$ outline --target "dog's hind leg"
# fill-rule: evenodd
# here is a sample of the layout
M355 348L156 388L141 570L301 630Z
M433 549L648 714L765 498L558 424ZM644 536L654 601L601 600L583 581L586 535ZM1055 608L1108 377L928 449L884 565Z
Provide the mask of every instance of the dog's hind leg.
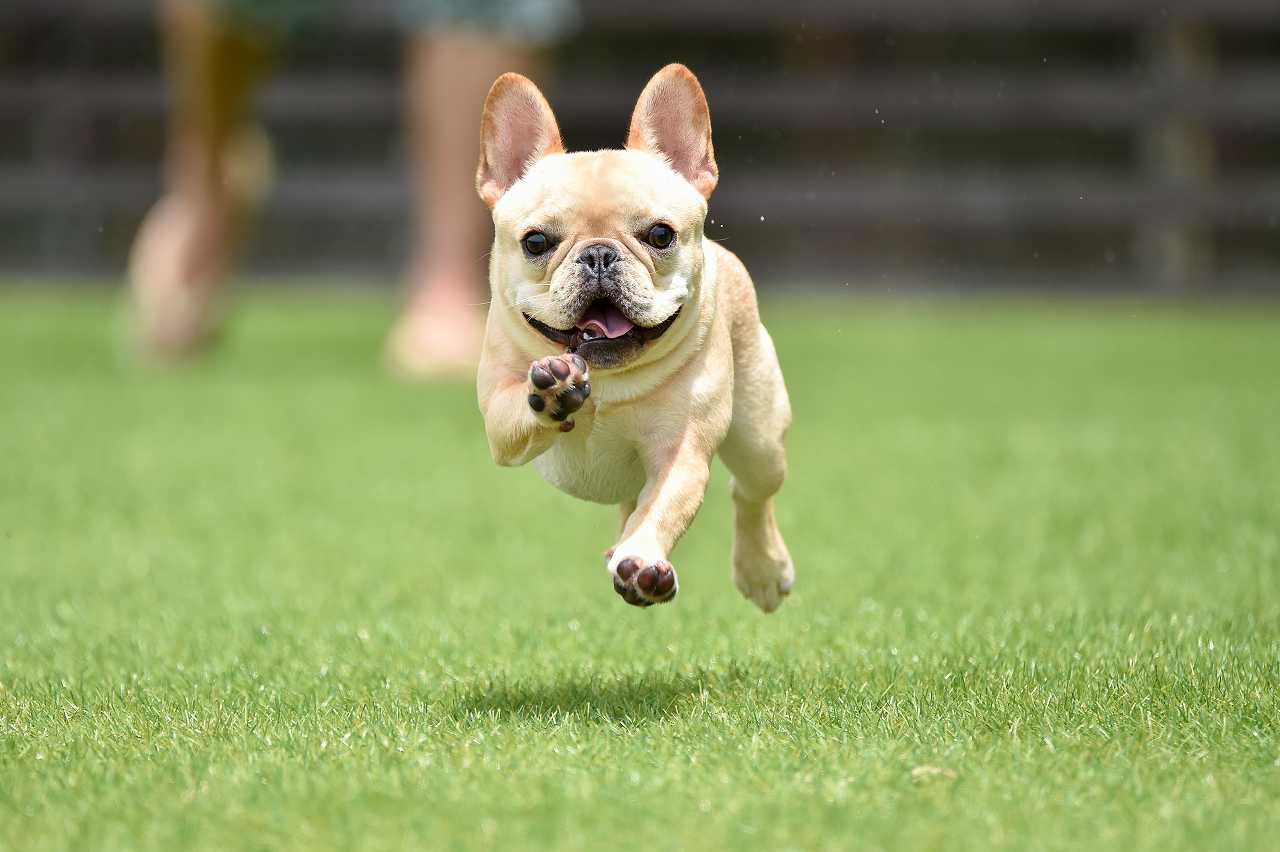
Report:
M626 528L627 522L636 509L636 501L632 500L619 504L620 515L618 536L621 537Z
M794 566L776 522L773 498L782 485L787 469L783 439L791 421L789 401L773 344L766 330L760 325L752 303L749 321L734 329L734 398L732 424L718 453L732 474L731 491L735 509L735 525L731 572L737 589L766 612L775 611L794 584Z

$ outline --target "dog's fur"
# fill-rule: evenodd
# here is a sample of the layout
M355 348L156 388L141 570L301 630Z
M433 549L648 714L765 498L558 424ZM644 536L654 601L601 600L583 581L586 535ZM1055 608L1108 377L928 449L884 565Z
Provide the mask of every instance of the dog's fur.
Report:
M545 479L574 497L621 506L621 532L606 561L616 589L629 603L643 606L670 600L676 593L676 575L667 558L702 503L712 457L718 452L731 472L735 517L732 578L741 592L768 613L792 589L794 567L774 517L773 498L787 473L783 441L792 414L772 341L759 320L753 283L739 259L703 235L708 199L718 180L706 100L696 77L682 65L668 65L651 78L635 108L625 150L565 153L551 108L531 81L514 73L497 79L485 102L477 190L492 210L495 232L489 271L492 295L478 377L478 394L492 456L502 466L532 462ZM590 302L609 299L636 328L622 338L588 341L580 330ZM659 250L645 241L654 223L668 224L677 236L668 248ZM521 242L533 231L545 233L552 247L535 258ZM596 267L584 253L594 247L616 261Z

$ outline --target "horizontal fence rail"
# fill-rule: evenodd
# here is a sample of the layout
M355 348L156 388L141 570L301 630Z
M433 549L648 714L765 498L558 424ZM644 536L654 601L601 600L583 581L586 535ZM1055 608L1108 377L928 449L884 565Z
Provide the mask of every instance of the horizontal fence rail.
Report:
M637 2L584 2L582 30L555 53L544 81L571 148L620 143L629 107L648 73L669 59L690 59L709 93L722 173L708 229L779 283L885 280L886 273L945 285L947 277L1074 280L1182 291L1219 285L1280 286L1280 6L1251 0L1116 3L1097 0L996 0L770 4L721 0L690 5L677 21L654 21ZM149 3L9 0L0 11L0 263L49 272L120 268L133 228L158 191L165 103ZM396 41L385 4L355 4L304 39L349 48L290 61L260 94L257 111L281 155L280 178L255 239L253 262L261 269L309 272L324 268L390 273L404 255L408 191L400 139L403 109Z

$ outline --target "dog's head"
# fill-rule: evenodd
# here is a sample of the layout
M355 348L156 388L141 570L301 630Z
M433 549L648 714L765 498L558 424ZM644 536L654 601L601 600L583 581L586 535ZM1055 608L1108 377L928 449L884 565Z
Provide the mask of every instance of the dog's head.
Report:
M519 74L504 74L492 87L483 110L477 191L492 209L495 231L490 272L495 309L511 310L535 333L582 356L593 367L606 369L631 363L675 324L685 306L698 299L703 259L703 228L708 198L717 183L707 102L696 77L683 65L668 65L649 80L634 109L626 149L566 154L553 113L535 84Z

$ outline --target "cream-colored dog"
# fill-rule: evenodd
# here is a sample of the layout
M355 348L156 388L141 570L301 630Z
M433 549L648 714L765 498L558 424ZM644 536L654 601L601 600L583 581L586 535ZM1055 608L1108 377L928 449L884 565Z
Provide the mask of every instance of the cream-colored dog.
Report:
M793 587L793 564L776 523L772 499L786 476L784 436L791 420L788 398L771 338L760 323L753 284L739 259L704 236L707 200L717 183L708 105L696 77L682 65L668 65L650 80L635 106L625 150L565 153L553 112L532 81L513 73L497 79L483 108L477 190L492 210L495 231L490 270L492 297L478 377L478 394L492 456L501 465L532 463L549 483L578 498L621 506L622 528L606 562L616 590L628 603L643 606L670 601L677 593L677 577L668 555L699 509L717 451L731 472L736 523L731 569L738 589L766 612L774 610Z

